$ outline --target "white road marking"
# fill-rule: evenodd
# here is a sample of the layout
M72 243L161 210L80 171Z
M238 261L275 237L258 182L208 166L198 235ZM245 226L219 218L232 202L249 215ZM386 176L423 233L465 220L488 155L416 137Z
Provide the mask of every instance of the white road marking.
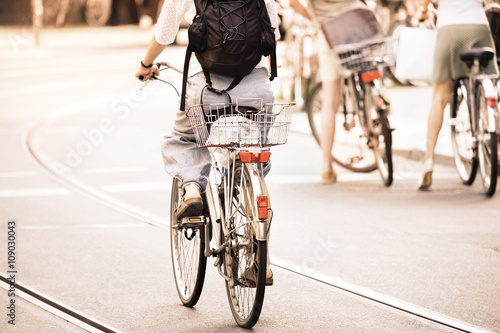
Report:
M25 188L23 189L10 189L0 190L0 197L25 197L46 196L56 196L69 195L73 193L65 188Z
M16 171L12 172L0 172L0 178L6 178L25 177L29 177L38 176L42 175L38 172L34 171Z
M14 89L6 90L0 92L0 98L29 95L32 94L38 94L55 91L66 89L69 89L83 85L69 80L64 82L59 82L50 84L46 84L34 86L24 87L19 87ZM86 84L90 86L90 83Z
M134 223L132 224L99 224L77 225L51 225L29 226L21 226L22 229L33 230L44 230L65 229L84 229L91 228L98 229L121 228L128 228L147 227L151 227L151 224L141 223Z
M143 167L133 166L129 167L123 167L103 168L99 168L83 170L82 173L85 174L100 174L108 173L129 172L140 172L147 171L147 168Z
M166 190L170 190L172 183L170 182L142 182L140 183L130 183L116 184L103 186L100 188L109 193L117 193L134 192L147 191Z

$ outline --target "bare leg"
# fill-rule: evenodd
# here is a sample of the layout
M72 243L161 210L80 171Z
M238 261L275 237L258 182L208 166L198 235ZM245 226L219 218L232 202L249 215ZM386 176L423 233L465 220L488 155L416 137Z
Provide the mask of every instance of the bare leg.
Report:
M422 177L420 181L419 189L426 190L432 185L432 178L434 154L435 149L443 121L445 107L449 103L451 95L452 80L448 80L437 84L434 87L432 102L428 119L427 136L426 150Z
M341 79L335 79L337 80L322 82L323 88L321 123L321 139L320 137L323 160L323 165L322 167L323 173L333 172L332 162L332 150L334 141L335 129L335 118L341 99Z
M425 156L425 160L434 160L434 152L443 121L444 111L446 105L450 102L452 82L453 81L449 80L444 82L436 84L434 87L432 102L428 120L427 139L426 152Z

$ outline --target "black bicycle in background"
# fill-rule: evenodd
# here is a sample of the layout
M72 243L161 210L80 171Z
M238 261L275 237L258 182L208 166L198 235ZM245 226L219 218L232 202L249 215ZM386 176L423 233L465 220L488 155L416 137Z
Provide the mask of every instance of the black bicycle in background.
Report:
M494 50L490 48L476 48L464 51L460 55L460 59L466 63L468 67L472 69L471 77L456 80L453 85L452 98L450 110L451 137L455 163L459 176L464 184L470 185L474 182L478 169L482 177L482 184L486 195L491 197L495 193L498 175L498 93L495 83L498 79L496 75L492 76L483 73L482 69L494 58Z

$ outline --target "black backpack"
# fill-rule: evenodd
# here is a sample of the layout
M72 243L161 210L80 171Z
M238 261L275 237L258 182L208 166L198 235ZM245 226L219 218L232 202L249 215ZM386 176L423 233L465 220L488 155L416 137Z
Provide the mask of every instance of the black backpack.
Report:
M184 68L182 92L180 110L185 110L186 85L190 59L193 51L202 67L207 83L207 89L221 95L234 88L240 83L244 76L250 73L260 61L262 56L271 56L271 81L277 76L276 65L276 41L264 0L195 0L196 14L191 25L188 30L189 43L186 52ZM230 86L223 90L213 88L209 73L235 77Z

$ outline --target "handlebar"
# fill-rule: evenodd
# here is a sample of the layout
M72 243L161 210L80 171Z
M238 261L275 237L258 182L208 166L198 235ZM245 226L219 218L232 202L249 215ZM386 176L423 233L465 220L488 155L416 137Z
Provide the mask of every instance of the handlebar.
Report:
M177 72L181 74L183 74L183 70L168 62L159 62L156 64L159 69L160 69L161 66L166 67L165 69L171 68L172 69Z
M183 74L183 70L168 62L162 61L163 62L158 62L155 64L158 68L159 69L162 67L166 67L163 69L172 69L177 72L181 74ZM140 74L139 79L142 81L144 78L144 76ZM157 77L153 75L153 79L157 79Z

